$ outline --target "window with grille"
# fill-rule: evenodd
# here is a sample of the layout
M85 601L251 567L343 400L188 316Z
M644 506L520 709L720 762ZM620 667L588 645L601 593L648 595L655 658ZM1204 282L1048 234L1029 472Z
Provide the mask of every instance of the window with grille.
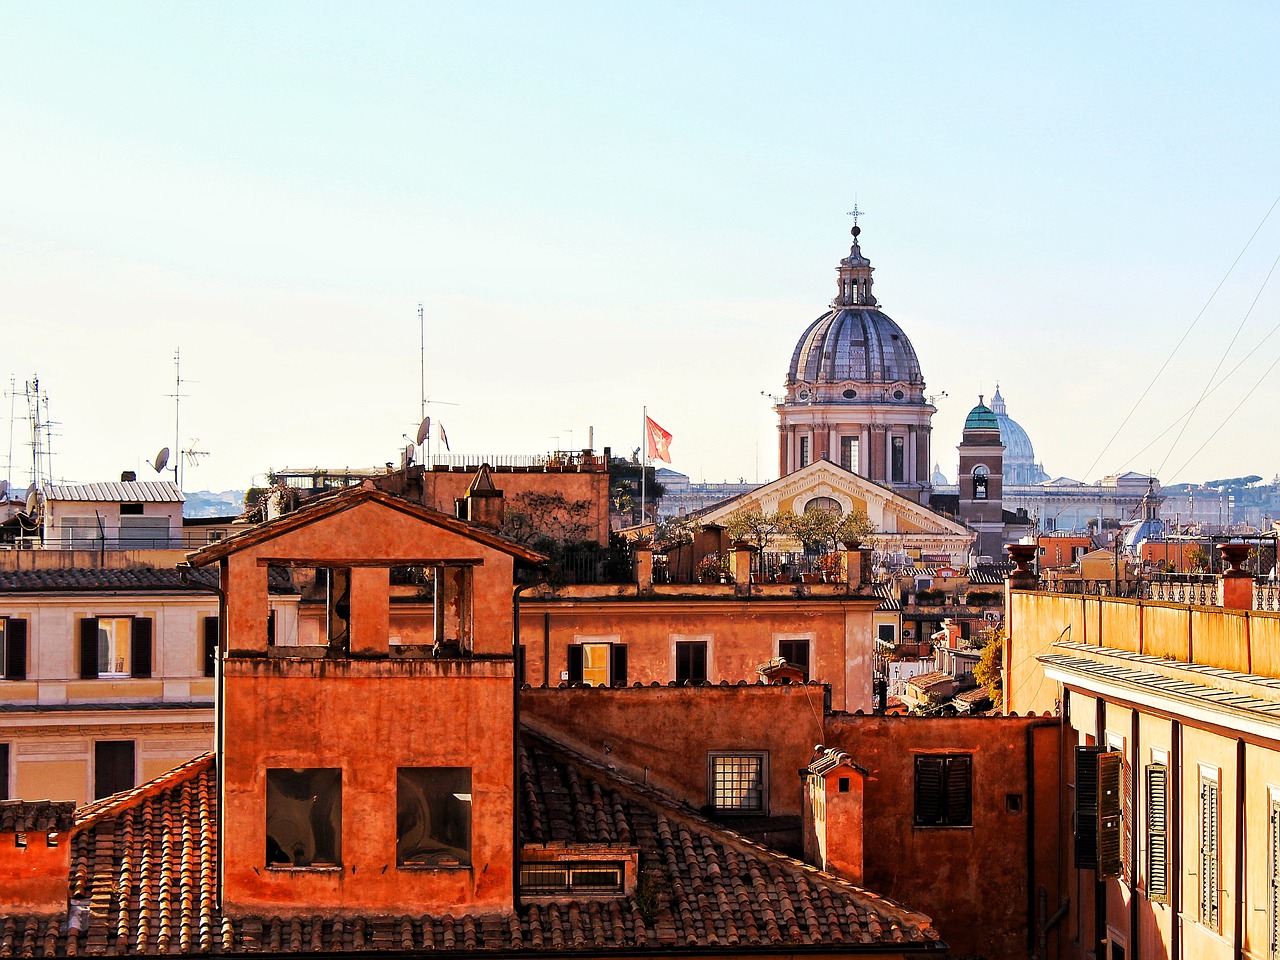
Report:
M1151 763L1146 768L1146 822L1147 832L1146 855L1146 894L1149 901L1168 903L1168 848L1167 841L1168 819L1168 769L1164 763Z
M808 437L800 437L800 467L808 466L810 455L810 449L809 445L810 441Z
M767 753L714 753L709 755L708 770L709 804L716 813L742 814L767 813Z
M1220 860L1219 837L1220 825L1219 784L1216 779L1202 775L1200 780L1199 805L1199 920L1205 926L1217 931L1220 923Z
M917 827L951 827L972 825L972 789L971 778L972 758L970 754L922 754L915 757L914 822Z
M523 863L520 868L521 894L527 896L562 896L595 897L621 895L624 891L625 866L620 862L589 862Z

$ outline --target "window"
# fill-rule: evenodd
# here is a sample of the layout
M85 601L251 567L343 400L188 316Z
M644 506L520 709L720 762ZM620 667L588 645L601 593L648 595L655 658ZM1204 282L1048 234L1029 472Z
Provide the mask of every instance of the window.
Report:
M527 896L565 896L588 897L615 896L624 893L625 864L617 861L595 862L581 862L527 863L520 866L521 894Z
M1145 769L1146 791L1146 895L1148 900L1155 902L1168 902L1168 858L1167 835L1168 807L1168 767L1162 763L1150 763Z
M577 644L569 644L567 654L568 682L598 686L625 686L627 682L627 644L604 642L585 642Z
M469 866L471 862L472 782L471 768L402 768L397 771L397 865L404 866L439 867Z
M831 497L818 496L810 498L804 505L805 514L820 512L826 513L835 517L842 517L843 509L838 501Z
M1202 767L1200 780L1199 807L1199 922L1214 931L1220 927L1220 877L1219 844L1220 813L1219 796L1220 787L1215 773L1209 776Z
M266 844L266 862L268 866L289 867L333 866L341 864L341 819L342 795L341 770L334 768L295 769L267 769Z
M144 514L144 503L120 503L120 516L140 516Z
M767 812L767 753L713 753L708 758L709 803L714 812L734 814L761 814Z
M806 639L779 639L778 644L778 656L794 666L801 668L804 672L803 680L807 681L810 676L810 641Z
M60 538L63 548L74 549L100 549L103 544L103 528L97 517L64 517L59 520Z
M202 660L204 677L215 677L216 658L219 645L219 618L215 616L205 616L203 620L203 655Z
M1075 762L1076 789L1075 830L1075 860L1077 869L1095 870L1099 879L1117 878L1121 875L1122 783L1123 774L1121 754L1098 746L1076 747Z
M810 450L809 445L810 441L808 436L799 438L800 450L800 466L803 467L809 465Z
M97 741L94 745L94 800L99 799L126 790L132 789L136 784L135 771L135 741Z
M0 618L0 667L3 671L2 678L6 680L25 680L27 672L27 623L26 619Z
M891 644L895 643L895 624L882 623L877 626L877 637L878 641Z
M859 469L859 439L855 437L841 436L840 441L840 465L845 469L851 472L857 473ZM853 391L846 391L847 395Z
M704 683L707 679L707 643L703 641L676 641L675 646L675 682Z
M152 620L141 617L99 617L82 619L80 631L80 675L82 679L97 678L148 678L152 676Z
M11 799L9 780L10 768L10 745L7 743L0 742L0 800Z
M166 548L169 544L169 519L165 517L122 516L120 520L119 533L120 547L125 548Z
M973 499L978 500L984 500L988 499L988 489L989 471L985 466L980 465L974 469L972 476L973 480Z
M905 438L894 436L891 441L891 475L893 483L903 483L905 479Z
M951 827L972 825L971 778L971 754L933 754L915 756L915 801L914 822L917 827Z

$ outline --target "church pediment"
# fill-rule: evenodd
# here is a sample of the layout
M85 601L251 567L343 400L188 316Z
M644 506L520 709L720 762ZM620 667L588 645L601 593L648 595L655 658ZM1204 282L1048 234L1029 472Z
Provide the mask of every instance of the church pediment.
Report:
M747 493L719 504L702 515L703 522L722 522L725 517L739 508L757 506L762 513L802 513L811 502L820 498L835 501L843 514L855 509L864 511L880 533L969 539L972 535L967 528L881 486L825 460L820 460Z

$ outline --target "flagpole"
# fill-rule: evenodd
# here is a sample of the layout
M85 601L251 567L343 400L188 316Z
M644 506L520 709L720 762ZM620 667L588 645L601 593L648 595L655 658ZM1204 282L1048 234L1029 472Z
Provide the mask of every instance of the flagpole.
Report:
M648 444L648 430L647 405L642 407L642 440L641 451L642 455L641 464L641 524L643 525L646 521L645 503L646 497L646 480L648 456L647 450Z

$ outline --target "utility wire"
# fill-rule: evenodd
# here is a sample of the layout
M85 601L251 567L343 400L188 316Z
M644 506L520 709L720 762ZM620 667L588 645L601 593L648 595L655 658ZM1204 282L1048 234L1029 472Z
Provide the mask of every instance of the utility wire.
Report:
M1193 407L1193 414L1205 398L1213 381L1237 339L1241 330L1251 315L1276 268L1280 261L1279 253L1267 273L1231 339L1220 358L1214 370L1206 380L1200 396ZM1176 448L1191 420L1189 416L1157 469L1157 475L1161 471Z
M1147 386L1085 473L1085 477L1089 477L1109 448L1140 406L1215 298L1276 207L1280 202L1278 194L1264 216L1200 310Z

